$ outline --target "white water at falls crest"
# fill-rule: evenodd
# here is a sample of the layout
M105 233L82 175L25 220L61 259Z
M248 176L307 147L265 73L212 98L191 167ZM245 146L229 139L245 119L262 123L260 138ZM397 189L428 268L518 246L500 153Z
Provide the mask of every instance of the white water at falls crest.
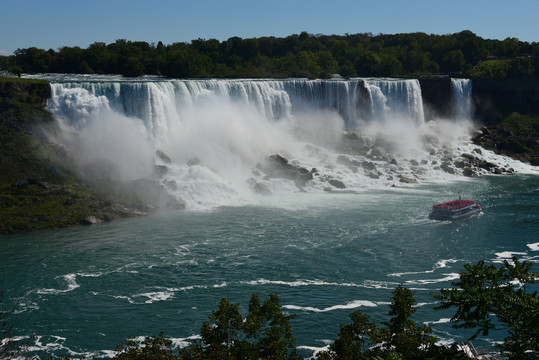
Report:
M100 77L92 79L50 79L53 92L48 107L56 117L62 130L58 139L84 168L97 172L112 181L127 184L140 184L141 179L154 179L172 197L185 204L187 208L210 208L215 206L257 203L284 203L290 194L299 192L320 193L327 191L360 191L375 187L407 186L414 182L443 181L461 174L462 170L455 168L455 176L439 169L445 158L474 150L470 138L471 83L455 82L454 119L425 122L420 86L418 80L372 79L330 80L130 80ZM482 150L483 158L516 168L520 165Z

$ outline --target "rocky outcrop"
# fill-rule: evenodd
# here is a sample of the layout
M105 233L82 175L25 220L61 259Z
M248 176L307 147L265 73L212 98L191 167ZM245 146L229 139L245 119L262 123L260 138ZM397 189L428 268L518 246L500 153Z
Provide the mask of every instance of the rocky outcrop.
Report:
M278 154L273 155L269 156L266 162L258 165L259 169L266 173L268 178L282 178L295 181L297 185L301 185L308 181L313 180L313 173L307 169L303 167L296 165L290 163L289 160Z
M539 167L539 154L537 150L539 147L539 139L531 137L523 137L514 135L512 132L502 127L495 125L490 125L488 126L484 126L475 133L472 139L474 143L482 147L493 151L497 153L512 157Z

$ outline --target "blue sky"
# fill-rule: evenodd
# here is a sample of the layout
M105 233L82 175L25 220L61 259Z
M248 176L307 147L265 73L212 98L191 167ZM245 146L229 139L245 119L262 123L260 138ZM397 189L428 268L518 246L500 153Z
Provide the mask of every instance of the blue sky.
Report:
M313 34L338 35L369 32L376 34L423 32L430 34L446 34L469 30L484 38L493 39L518 38L524 41L539 42L539 0L446 0L442 1L432 0L274 0L270 1L244 0L145 0L94 0L90 1L72 0L0 0L0 54L10 54L18 48L36 47L56 50L63 46L78 46L84 49L94 42L110 43L118 39L169 44L176 42L187 42L197 38L225 40L233 36L245 38L267 36L282 37L306 31Z

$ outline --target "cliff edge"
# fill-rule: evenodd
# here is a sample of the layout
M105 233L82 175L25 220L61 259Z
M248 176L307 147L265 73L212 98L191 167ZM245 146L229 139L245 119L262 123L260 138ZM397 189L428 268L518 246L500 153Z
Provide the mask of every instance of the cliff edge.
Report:
M145 211L144 206L135 199L120 202L85 183L75 172L69 154L51 140L47 135L53 126L52 115L44 108L51 92L50 85L45 81L11 78L0 78L0 235L83 224L90 224L109 220L120 217L139 215Z

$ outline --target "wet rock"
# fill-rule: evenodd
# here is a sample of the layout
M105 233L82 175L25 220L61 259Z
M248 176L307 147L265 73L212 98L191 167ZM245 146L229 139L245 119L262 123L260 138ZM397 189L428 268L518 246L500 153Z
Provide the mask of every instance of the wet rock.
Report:
M373 162L363 161L360 163L364 170L373 171L377 170L376 169L376 165Z
M471 151L476 153L482 155L482 153L481 149L477 148L475 148Z
M103 220L94 216L86 216L81 222L81 224L85 225L89 225L101 223L103 222Z
M452 168L448 162L445 162L441 164L440 168L444 171L450 174L455 174L455 170Z
M254 192L261 195L268 196L272 194L272 193L268 186L260 182L253 178L249 178L247 181L251 188Z
M379 179L380 177L381 176L373 172L370 172L366 175L370 178L375 179Z
M166 165L156 165L156 171L158 176L161 177L165 176L168 173L169 169Z
M170 157L160 150L157 150L156 152L156 156L162 161L165 163L170 164L172 162Z
M169 190L173 191L177 191L178 190L178 186L175 180L170 180L165 183L165 187Z
M342 145L343 149L350 153L360 154L365 152L365 146L364 142L362 138L358 133L345 131L343 134L342 141Z
M268 160L265 164L261 164L260 167L267 175L268 178L283 178L287 179L292 180L298 183L303 183L313 179L313 175L312 172L300 166L289 163L289 160L278 154L275 154L268 157Z
M463 169L463 175L468 177L472 177L472 176L476 175L474 171L470 168L468 167Z
M270 189L265 184L257 182L252 188L255 193L266 196L268 196L272 195L272 193Z
M332 179L328 180L328 183L334 187L340 189L344 189L346 188L345 184L341 181L336 179Z
M417 180L413 179L414 178L409 178L401 175L399 181L402 183L413 184L417 183Z
M411 161L410 159L410 164L413 166L419 166L419 162L413 159Z

